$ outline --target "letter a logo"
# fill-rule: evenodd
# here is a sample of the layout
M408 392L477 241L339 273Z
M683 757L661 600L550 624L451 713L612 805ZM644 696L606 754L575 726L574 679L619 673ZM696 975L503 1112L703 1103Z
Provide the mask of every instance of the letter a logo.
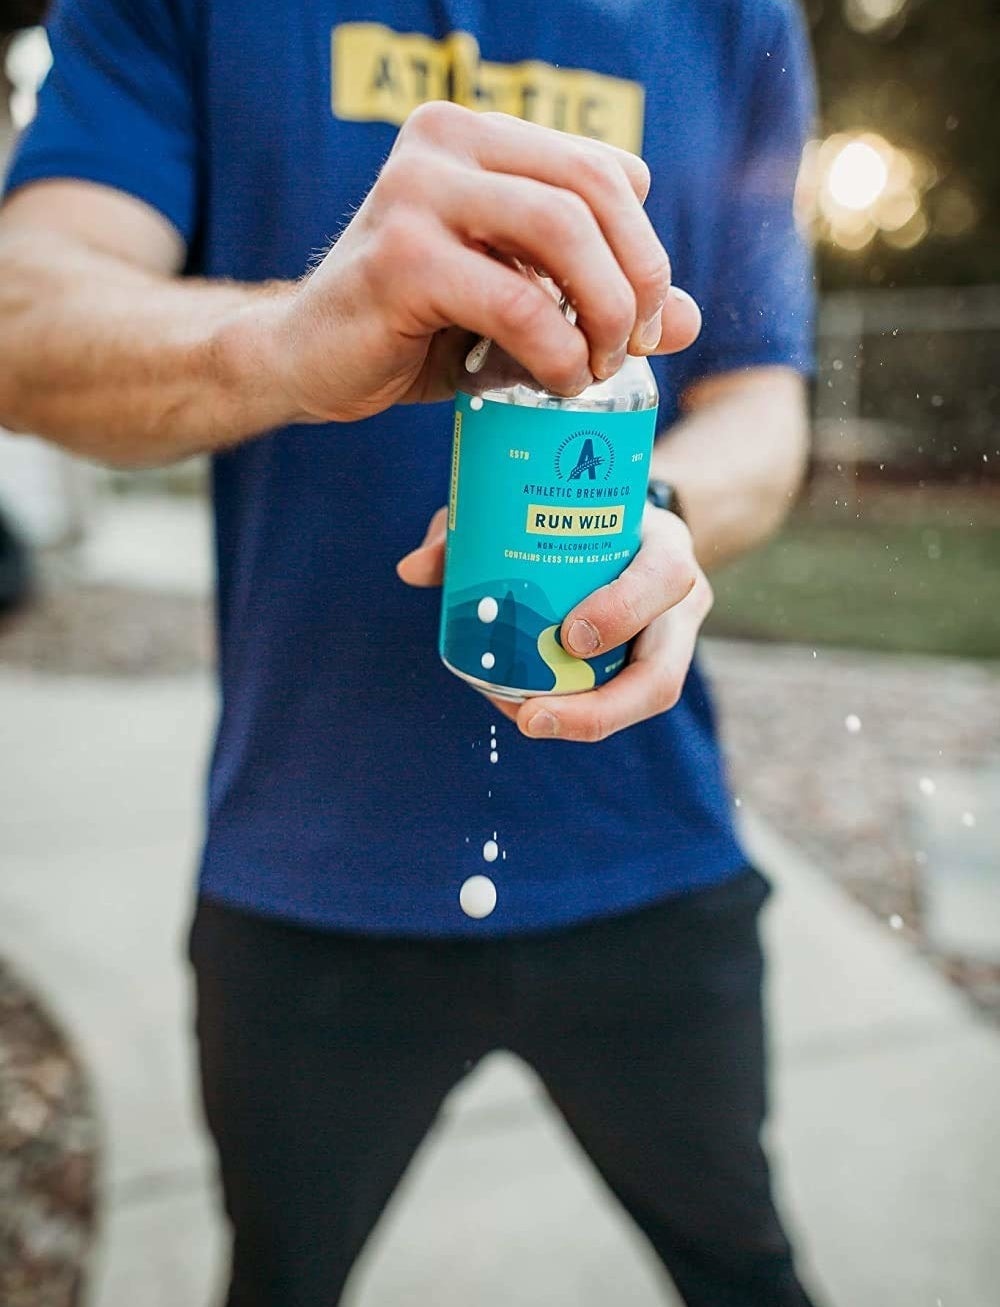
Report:
M575 466L569 475L569 480L580 480L585 471L591 481L596 479L596 470L604 461L602 457L595 456L593 440L588 437L584 441L580 455Z

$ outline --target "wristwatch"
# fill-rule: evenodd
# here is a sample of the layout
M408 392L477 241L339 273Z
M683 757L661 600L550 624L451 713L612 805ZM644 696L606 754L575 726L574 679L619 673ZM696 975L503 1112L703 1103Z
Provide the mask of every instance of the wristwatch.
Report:
M664 480L652 477L647 483L647 501L654 506L671 512L683 519L683 514L676 489L672 484Z

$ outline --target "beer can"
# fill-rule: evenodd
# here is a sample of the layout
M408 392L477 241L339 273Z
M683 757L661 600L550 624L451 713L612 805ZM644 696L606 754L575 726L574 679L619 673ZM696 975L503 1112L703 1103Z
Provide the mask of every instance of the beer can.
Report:
M523 377L503 386L467 377L468 388L456 395L439 652L449 670L491 696L517 702L533 696L582 692L605 683L625 665L626 646L582 660L562 646L559 629L568 613L586 596L619 576L639 550L659 394L647 360L630 358L618 374L571 399L554 396Z

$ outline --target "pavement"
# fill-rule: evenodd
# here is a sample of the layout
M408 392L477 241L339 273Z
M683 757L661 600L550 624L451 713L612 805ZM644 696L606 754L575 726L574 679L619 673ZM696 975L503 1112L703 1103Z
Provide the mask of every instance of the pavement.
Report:
M89 1307L209 1307L218 1283L225 1245L210 1158L196 1108L191 1060L189 984L181 952L199 831L200 773L215 706L211 684L204 676L124 681L50 676L0 670L0 757L4 759L0 824L0 948L35 984L77 1040L94 1078L103 1120L105 1210ZM846 897L773 832L750 816L746 829L754 854L778 885L765 919L770 954L775 1116L770 1134L780 1191L808 1267L834 1307L991 1307L1000 1283L1000 1040L909 946ZM650 1256L557 1119L529 1069L507 1055L494 1055L451 1097L357 1269L350 1291L350 1307L427 1303L484 1307L665 1307L674 1302Z
M89 585L116 586L126 589L202 597L210 593L214 578L212 550L212 526L207 503L200 498L159 494L130 495L116 499L98 494L93 498L88 529L75 554L75 570Z

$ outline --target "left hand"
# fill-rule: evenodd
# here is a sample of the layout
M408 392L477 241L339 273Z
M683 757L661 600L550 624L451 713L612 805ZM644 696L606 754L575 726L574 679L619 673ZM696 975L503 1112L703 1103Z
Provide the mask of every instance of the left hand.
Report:
M711 585L695 559L690 533L679 516L649 505L644 513L642 547L620 577L589 595L568 614L559 633L566 650L589 658L634 640L628 664L616 676L596 689L572 695L531 697L520 706L488 696L495 707L531 738L554 738L582 742L599 742L620 730L671 709L679 699L694 652L698 632L713 604ZM396 570L405 582L419 586L439 585L442 581L447 511L443 507L432 518L424 543L401 560Z

